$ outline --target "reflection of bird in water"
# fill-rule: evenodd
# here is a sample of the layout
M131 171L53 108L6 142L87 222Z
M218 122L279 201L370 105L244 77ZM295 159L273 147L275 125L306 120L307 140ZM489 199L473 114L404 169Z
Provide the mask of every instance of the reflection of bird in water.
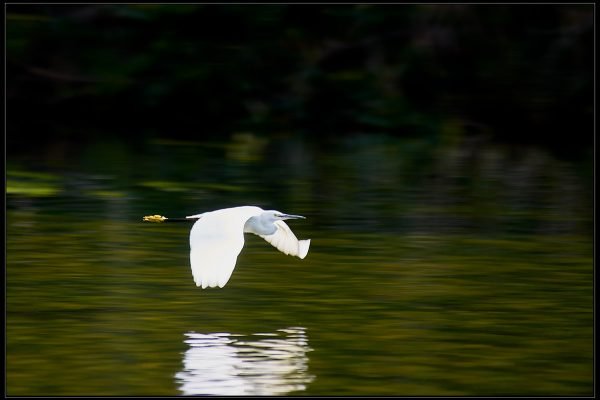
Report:
M143 221L154 222L197 220L190 231L190 261L195 284L203 288L210 287L223 287L228 281L234 269L239 254L244 244L244 232L253 233L263 238L283 253L303 259L307 255L311 240L298 240L284 220L303 218L303 216L285 214L275 210L266 210L253 206L243 206L218 210L176 219L168 218L159 215L145 216Z
M279 330L275 333L256 333L246 340L243 335L227 333L218 333L204 334L192 332L186 333L189 348L184 354L184 370L174 375L179 384L179 390L185 395L281 395L295 391L305 390L307 384L315 378L308 373L306 352L310 351L304 327L292 327Z

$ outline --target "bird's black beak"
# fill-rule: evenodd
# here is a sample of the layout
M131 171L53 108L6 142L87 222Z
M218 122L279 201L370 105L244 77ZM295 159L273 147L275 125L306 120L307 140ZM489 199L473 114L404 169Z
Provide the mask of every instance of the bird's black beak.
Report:
M297 215L283 214L282 217L282 219L305 219L305 217L303 216Z

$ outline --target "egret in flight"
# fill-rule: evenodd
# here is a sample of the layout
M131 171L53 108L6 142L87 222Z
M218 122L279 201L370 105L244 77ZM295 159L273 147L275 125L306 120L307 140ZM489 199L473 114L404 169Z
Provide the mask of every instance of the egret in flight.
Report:
M142 220L151 222L186 221L195 221L190 233L190 260L192 273L196 286L204 288L211 287L224 287L233 272L239 254L244 244L244 233L248 232L260 236L284 254L298 257L303 260L309 251L310 239L299 241L284 220L306 218L302 216L286 214L275 210L264 210L255 206L243 206L212 211L181 218L168 218L158 215L145 216Z

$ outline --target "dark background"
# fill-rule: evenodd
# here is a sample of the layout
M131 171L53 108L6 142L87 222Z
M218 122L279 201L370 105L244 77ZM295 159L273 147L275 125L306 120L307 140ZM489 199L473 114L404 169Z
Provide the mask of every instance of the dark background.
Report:
M593 5L89 5L13 5L7 5L7 143L11 152L29 147L32 139L41 144L53 140L86 141L95 131L135 141L154 136L191 139L227 135L239 129L265 134L290 130L324 138L356 132L373 132L404 136L438 135L445 120L454 120L465 135L481 135L505 142L542 144L561 156L571 158L590 153L593 142Z

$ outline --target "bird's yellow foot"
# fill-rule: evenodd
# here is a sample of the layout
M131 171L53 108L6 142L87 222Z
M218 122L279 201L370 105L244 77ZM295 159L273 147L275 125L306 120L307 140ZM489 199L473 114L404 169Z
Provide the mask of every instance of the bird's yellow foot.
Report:
M149 216L145 216L143 217L143 221L149 222L153 222L157 223L164 222L167 218L163 216L159 215L151 215Z

